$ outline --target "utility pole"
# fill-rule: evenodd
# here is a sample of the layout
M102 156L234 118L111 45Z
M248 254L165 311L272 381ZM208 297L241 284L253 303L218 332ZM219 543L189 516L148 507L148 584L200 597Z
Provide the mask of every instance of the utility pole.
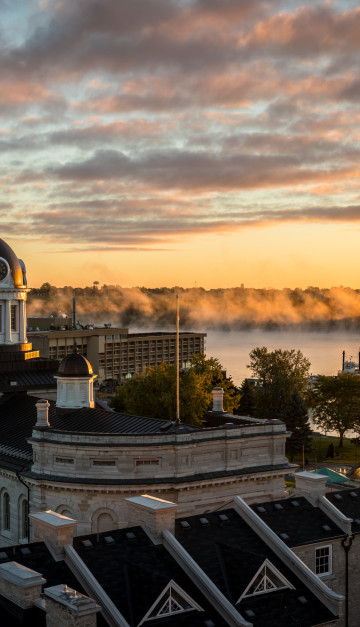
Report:
M179 296L180 295L176 294L176 424L180 424L180 406L179 385Z

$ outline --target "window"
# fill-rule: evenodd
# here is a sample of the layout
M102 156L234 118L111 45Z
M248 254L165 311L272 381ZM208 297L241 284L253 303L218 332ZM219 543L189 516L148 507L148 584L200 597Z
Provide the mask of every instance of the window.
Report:
M271 592L287 588L294 589L294 587L267 558L265 561L255 574L254 576L239 598L237 602L238 603L244 598Z
M327 545L316 549L315 556L315 571L317 575L326 575L332 573L332 549L331 545Z
M9 495L6 491L3 496L3 526L4 530L10 530L10 499Z
M29 517L28 519L29 511L29 505L27 500L23 500L21 504L21 530L22 538L28 538L29 536Z
M17 331L17 306L15 305L11 305L11 330L13 331Z
M156 465L159 465L159 459L144 459L140 460L136 460L136 466Z
M196 610L197 611L204 611L193 599L172 580L171 580L164 590L148 611L142 620L139 624L139 627L145 622L163 617L168 617L173 615Z
M115 460L93 460L93 466L102 466L107 467L105 466L110 466L114 467L116 464Z
M56 457L55 460L56 463L67 464L74 464L74 459L70 458Z

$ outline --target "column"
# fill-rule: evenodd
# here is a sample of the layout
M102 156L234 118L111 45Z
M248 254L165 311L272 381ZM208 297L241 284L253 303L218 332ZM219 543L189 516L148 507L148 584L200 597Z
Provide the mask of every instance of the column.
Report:
M20 302L19 300L19 342L21 343L25 343L27 342L26 331L26 305L25 300L21 300Z

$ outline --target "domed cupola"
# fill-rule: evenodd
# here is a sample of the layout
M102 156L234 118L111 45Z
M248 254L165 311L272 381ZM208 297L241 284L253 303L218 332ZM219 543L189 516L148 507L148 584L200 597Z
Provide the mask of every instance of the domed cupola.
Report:
M23 287L26 285L25 278L23 274L23 269L20 261L16 256L14 252L6 242L0 239L0 279L4 279L8 273L12 278L13 286L18 287Z
M94 402L93 385L94 379L98 376L93 374L93 370L89 361L82 355L81 356L75 343L73 353L66 356L61 362L56 376L57 382L57 399L56 406L60 408L67 408L72 409L86 407L94 408Z
M26 301L28 290L26 282L26 272L24 263L16 256L14 252L6 242L0 239L0 348L4 349L15 350L32 349L27 346L26 329Z

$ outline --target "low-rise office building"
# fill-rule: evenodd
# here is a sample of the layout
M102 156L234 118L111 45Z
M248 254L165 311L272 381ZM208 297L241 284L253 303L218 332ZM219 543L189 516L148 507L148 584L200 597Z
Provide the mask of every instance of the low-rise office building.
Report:
M175 364L176 344L176 334L168 332L153 332L129 333L127 328L100 327L102 328L81 328L65 330L28 331L28 336L36 350L40 351L40 356L60 360L72 352L74 343L78 344L78 351L90 361L100 383L110 379L123 380L136 373L145 372L147 368L156 366L163 362L170 364ZM193 355L204 354L206 333L181 332L179 339L179 360L182 367L190 365Z

